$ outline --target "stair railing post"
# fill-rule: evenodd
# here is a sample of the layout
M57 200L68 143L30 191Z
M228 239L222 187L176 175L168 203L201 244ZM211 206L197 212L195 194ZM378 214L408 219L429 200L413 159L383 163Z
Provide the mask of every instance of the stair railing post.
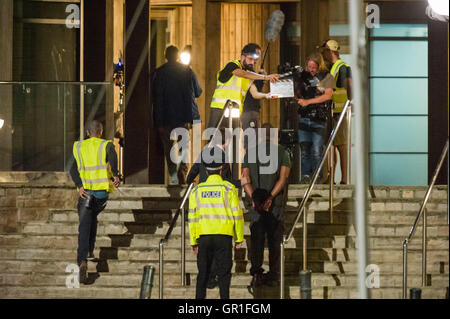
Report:
M423 222L422 243L422 287L424 287L427 285L426 282L427 262L427 210L425 207L423 214Z
M307 269L307 211L306 207L304 207L303 214L303 271L306 271Z
M347 159L347 184L351 184L351 145L352 147L351 140L351 132L352 112L352 107L350 104L347 110Z
M162 239L160 240L159 249L159 298L162 299L163 299L163 277L164 273L163 269L164 257L163 259L164 249L164 239Z
M402 292L402 299L407 299L407 248L408 242L406 238L403 243L403 273Z
M334 191L334 164L335 166L334 159L334 153L335 151L333 146L331 146L330 151L329 157L330 159L330 170L329 177L330 175L329 188L329 210L330 222L332 225L333 221L333 207L334 197L333 199Z
M284 275L285 269L285 252L284 248L286 237L285 235L284 235L280 245L280 299L284 299L285 297L284 291L285 287L285 273Z
M185 240L186 235L185 228L185 208L183 205L181 212L181 284L183 287L186 286L186 259Z

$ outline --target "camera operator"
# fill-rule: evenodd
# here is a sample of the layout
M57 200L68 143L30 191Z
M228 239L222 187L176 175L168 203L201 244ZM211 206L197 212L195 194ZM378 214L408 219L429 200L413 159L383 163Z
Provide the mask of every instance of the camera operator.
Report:
M301 184L309 184L314 173L320 162L326 131L326 126L329 115L334 85L333 77L327 70L322 57L319 53L312 53L307 60L306 70L299 74L296 84L296 95L301 97L297 101L300 106L298 112L300 116L299 123L299 141L301 149Z

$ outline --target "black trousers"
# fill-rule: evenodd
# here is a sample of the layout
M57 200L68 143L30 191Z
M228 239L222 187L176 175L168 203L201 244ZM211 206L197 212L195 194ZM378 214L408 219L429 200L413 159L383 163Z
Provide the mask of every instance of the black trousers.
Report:
M229 292L231 280L232 258L232 237L227 235L203 235L197 240L198 244L198 253L197 260L198 272L196 288L196 299L205 299L208 281L209 279L213 261L215 258L215 270L218 277L218 281L221 299L229 299Z
M79 197L78 204L79 225L78 230L79 231L78 238L77 263L80 265L82 261L87 259L89 252L93 252L95 246L97 231L97 223L98 225L97 216L105 209L107 202L108 198L100 199L96 198L91 194L91 203L89 207L85 207L86 199Z
M262 263L263 265L265 239L267 235L267 240L269 252L269 276L275 278L279 275L280 265L280 246L283 234L283 223L281 218L279 217L282 212L280 207L272 207L272 211L264 214L260 214L256 212L251 208L250 210L252 221L250 226L251 234L251 243L250 256L251 266L250 273L252 276L259 273L263 273Z

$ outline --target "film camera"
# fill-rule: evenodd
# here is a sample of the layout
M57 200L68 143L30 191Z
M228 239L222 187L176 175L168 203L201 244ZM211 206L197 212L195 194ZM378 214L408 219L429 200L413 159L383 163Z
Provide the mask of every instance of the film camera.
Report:
M293 66L288 62L278 66L277 70L280 75L280 79L286 78L289 77L293 77L294 79L294 81L303 70L303 68L297 65L298 66Z

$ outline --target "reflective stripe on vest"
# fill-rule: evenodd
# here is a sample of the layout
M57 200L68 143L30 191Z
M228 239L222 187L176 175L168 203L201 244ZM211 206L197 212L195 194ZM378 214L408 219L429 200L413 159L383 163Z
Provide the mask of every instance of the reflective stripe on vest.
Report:
M345 65L345 66L350 67L345 62L339 59L333 65L331 69L330 74L334 77L335 81L336 88L335 89L332 96L332 99L334 103L334 108L333 112L336 113L341 113L345 104L348 99L347 89L346 91L345 87L341 88L338 88L336 84L337 84L337 80L339 76L339 71L341 67Z
M112 175L109 166L106 162L106 148L109 141L97 138L90 138L84 141L74 142L73 153L76 160L78 169L84 188L90 190L105 190L111 193L113 189L109 179Z
M219 82L219 75L222 70L217 73L217 82L210 107L215 108L223 109L228 99L238 104L240 109L240 113L242 113L244 100L248 90L249 90L251 83L249 79L244 78L233 75L231 77L226 83ZM239 66L240 70L242 67L238 60L234 60L230 62L232 62Z

